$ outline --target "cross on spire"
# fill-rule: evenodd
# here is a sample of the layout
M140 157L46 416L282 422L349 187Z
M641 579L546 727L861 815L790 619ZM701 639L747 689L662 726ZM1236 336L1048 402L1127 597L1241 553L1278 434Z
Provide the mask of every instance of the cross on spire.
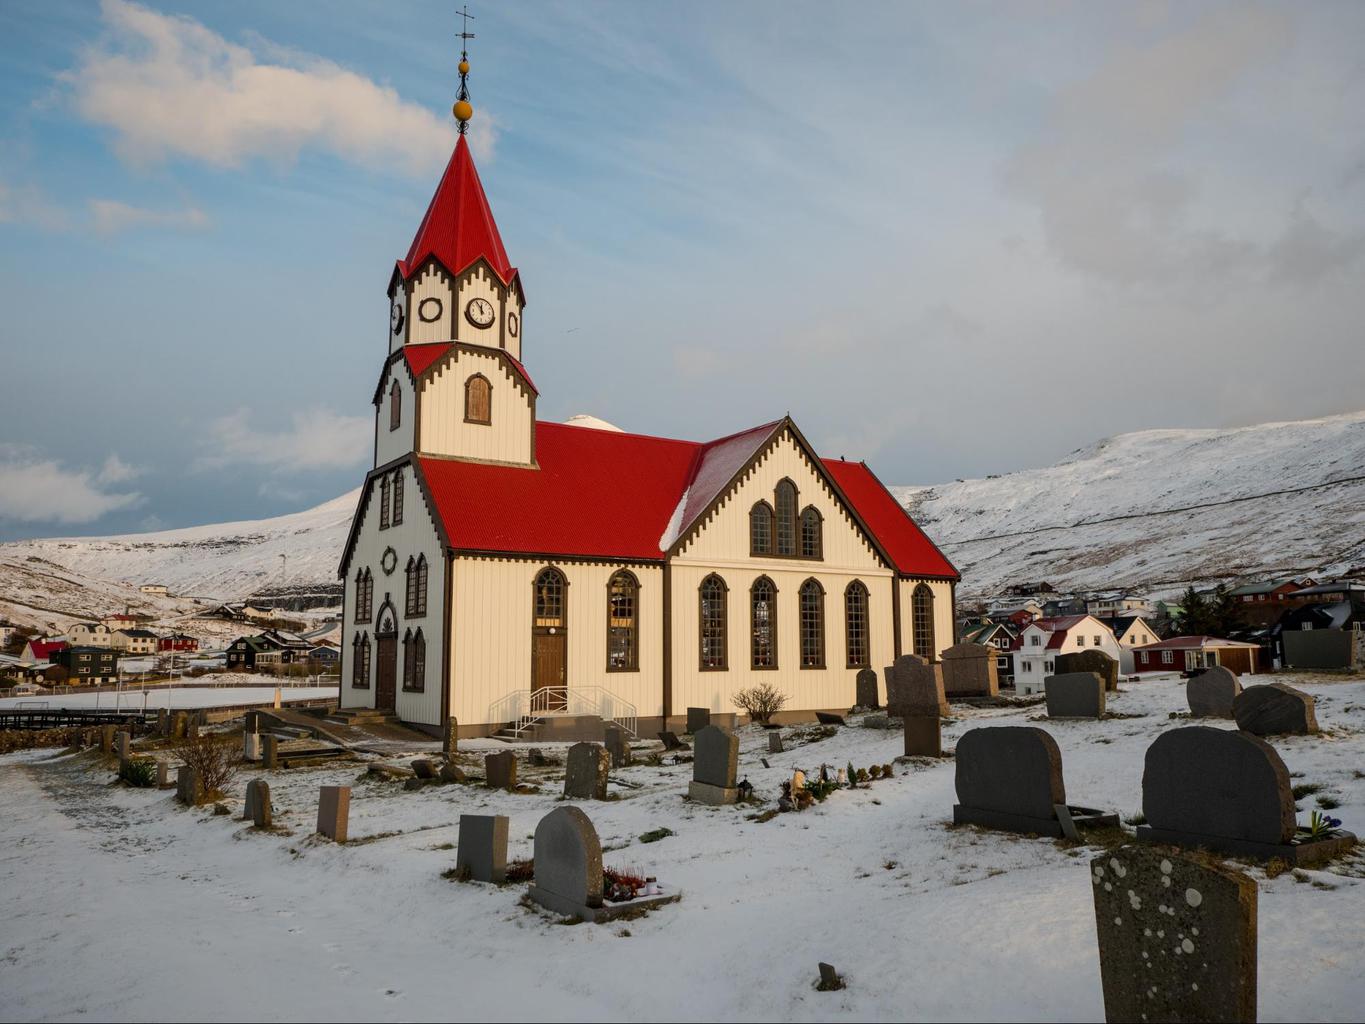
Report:
M463 19L461 29L457 36L461 41L461 58L458 68L460 76L460 83L456 101L453 107L453 112L458 122L458 132L462 135L467 133L469 120L472 116L473 108L469 101L467 79L470 67L467 52L467 41L475 38L475 34L468 32L468 21L472 19L466 5L456 14Z

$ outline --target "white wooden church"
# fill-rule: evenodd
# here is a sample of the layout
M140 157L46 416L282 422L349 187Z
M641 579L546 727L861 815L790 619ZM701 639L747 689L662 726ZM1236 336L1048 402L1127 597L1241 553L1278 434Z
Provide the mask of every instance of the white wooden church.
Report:
M536 420L538 391L523 362L525 295L500 237L463 132L471 111L461 84L461 135L411 246L390 277L390 350L375 390L374 468L367 475L338 572L345 582L341 707L385 710L414 725L440 726L454 716L462 736L487 735L510 726L615 719L643 735L674 725L691 705L730 714L735 691L765 681L786 692L786 721L853 705L858 670L881 667L907 651L931 658L953 643L955 570L864 463L821 458L789 417L712 440L676 440Z

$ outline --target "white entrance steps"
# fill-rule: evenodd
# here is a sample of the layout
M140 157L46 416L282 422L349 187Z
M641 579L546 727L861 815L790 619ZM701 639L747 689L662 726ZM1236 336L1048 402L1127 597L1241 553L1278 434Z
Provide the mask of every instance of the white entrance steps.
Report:
M603 725L609 721L621 726L632 738L637 736L638 715L636 706L600 686L557 686L513 691L490 706L488 721L508 723L493 736L510 742L542 737L568 740L581 732L600 736Z

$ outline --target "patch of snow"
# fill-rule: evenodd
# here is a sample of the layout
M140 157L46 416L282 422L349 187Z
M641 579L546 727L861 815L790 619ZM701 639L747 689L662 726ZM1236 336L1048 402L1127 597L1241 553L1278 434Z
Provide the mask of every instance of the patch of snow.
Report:
M623 432L620 428L609 422L588 414L575 414L564 421L566 425L615 432Z
M659 548L662 553L668 551L677 540L680 534L684 515L691 489L687 488L683 493L659 541Z

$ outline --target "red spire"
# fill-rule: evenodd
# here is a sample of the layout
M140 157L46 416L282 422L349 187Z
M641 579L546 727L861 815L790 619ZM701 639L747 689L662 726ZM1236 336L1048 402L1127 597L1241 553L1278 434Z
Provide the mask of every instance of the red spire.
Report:
M437 258L450 273L457 275L481 257L487 260L496 274L507 284L516 274L516 268L511 266L472 158L465 136L461 135L450 160L405 259L399 262L399 270L405 278L411 275L429 255Z

